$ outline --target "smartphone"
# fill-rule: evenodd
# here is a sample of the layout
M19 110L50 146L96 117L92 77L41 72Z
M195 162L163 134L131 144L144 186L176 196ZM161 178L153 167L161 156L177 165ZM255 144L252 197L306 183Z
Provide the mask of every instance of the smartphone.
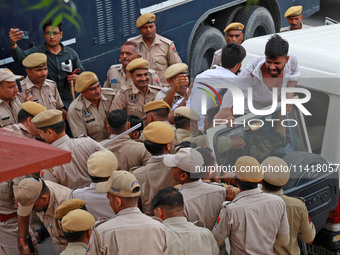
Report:
M19 29L20 30L15 33L23 33L24 36L20 38L23 39L29 39L29 31L23 31Z

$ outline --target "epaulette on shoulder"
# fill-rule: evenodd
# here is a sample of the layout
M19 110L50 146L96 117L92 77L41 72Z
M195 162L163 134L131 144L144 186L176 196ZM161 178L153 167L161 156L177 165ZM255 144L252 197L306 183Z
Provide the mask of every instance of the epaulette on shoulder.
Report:
M46 79L46 83L52 83L56 85L56 82L52 80L48 79Z
M159 91L159 90L163 89L161 87L153 85L149 85L149 88L155 89Z
M116 94L115 90L111 88L101 88L101 91L103 95L110 96L110 95L113 96Z
M169 45L170 45L174 42L172 41L171 40L166 38L162 36L159 36L159 39L164 42L168 44Z

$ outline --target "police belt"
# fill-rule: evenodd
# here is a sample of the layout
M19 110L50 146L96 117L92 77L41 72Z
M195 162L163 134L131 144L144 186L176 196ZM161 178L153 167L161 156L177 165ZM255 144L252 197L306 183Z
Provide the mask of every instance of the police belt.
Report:
M7 214L0 214L0 222L2 222L6 221L15 217L17 217L17 212L13 212L15 213Z

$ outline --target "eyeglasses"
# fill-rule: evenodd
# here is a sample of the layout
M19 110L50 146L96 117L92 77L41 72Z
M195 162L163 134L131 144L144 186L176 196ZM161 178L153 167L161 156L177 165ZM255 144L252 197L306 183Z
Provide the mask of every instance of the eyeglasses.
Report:
M57 36L60 35L61 32L59 32L53 31L55 32L48 31L50 32L45 32L45 36L46 35L50 37L53 35L53 36Z

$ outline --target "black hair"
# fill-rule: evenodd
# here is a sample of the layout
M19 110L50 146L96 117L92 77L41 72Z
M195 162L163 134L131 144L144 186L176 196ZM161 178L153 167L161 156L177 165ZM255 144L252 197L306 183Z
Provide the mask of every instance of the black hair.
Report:
M108 177L97 177L91 176L89 173L89 176L91 180L93 183L106 182L108 179Z
M266 57L272 60L276 59L277 57L286 56L287 56L289 48L289 46L288 42L280 37L279 35L275 34L268 40L268 41L265 48L265 53Z
M263 179L262 182L263 187L268 190L271 191L275 192L281 190L282 188L282 186L279 186L273 185L267 182Z
M159 155L164 154L164 151L166 147L166 144L159 144L151 142L147 140L145 140L144 143L145 147L148 151L149 152L151 153L149 154L155 155Z
M45 132L49 129L53 130L56 134L59 134L65 131L65 127L66 128L64 120L61 121L52 125L51 125L44 127L40 128L36 127L39 129L44 131Z
M85 233L88 231L80 231L76 232L68 233L70 232L64 232L65 240L66 238L67 242L81 242L83 239L85 235Z
M243 46L233 43L229 43L231 44L228 44L222 48L222 67L230 69L234 67L235 67L235 65L242 62L246 55L246 51Z
M21 109L18 113L18 123L22 123L26 121L30 116L32 118L35 117L23 109Z
M183 208L184 206L184 202L183 195L175 188L171 186L169 186L158 191L154 197L152 201L152 209L162 206L166 207L170 209L175 208Z
M129 115L128 116L128 121L130 124L130 128L133 127L138 124L141 123L141 127L136 130L141 131L143 130L143 122L141 118L135 115L131 115L133 114Z
M174 123L176 128L180 128L184 129L186 128L190 128L190 119L187 118L182 116L174 116Z
M126 112L124 110L120 109L117 109L110 112L107 118L110 128L113 131L124 131L126 127L127 119L128 121L128 116Z
M52 26L53 22L54 22L54 18L52 18L50 19L44 23L42 27L44 32L45 32L46 28L46 27L51 26ZM62 32L62 27L63 23L61 22L56 26L59 28L60 32Z
M246 191L244 190L249 190L254 189L258 187L258 183L248 182L242 181L236 177L235 177L237 180L237 182L241 190Z
M169 110L168 108L162 108L160 109L156 109L148 112L152 112L153 113L155 117L161 118L163 119L168 118Z

